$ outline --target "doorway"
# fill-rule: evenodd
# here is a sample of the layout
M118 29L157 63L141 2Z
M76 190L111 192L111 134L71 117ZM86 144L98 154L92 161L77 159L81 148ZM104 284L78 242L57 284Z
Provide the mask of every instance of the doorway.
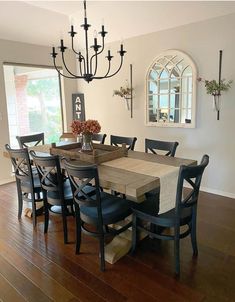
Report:
M8 64L4 64L4 75L7 105L10 142L11 147L18 147L18 143L16 139L17 135L22 136L42 132L44 132L45 138L45 143L50 143L59 141L60 136L63 132L63 115L61 95L61 87L60 78L57 72L54 68L33 66L28 66L6 63Z

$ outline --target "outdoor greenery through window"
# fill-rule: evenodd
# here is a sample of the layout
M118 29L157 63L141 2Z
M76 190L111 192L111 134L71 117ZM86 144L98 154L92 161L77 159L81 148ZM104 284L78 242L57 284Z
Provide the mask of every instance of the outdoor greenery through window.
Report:
M10 142L12 146L18 146L15 137L18 135L25 135L44 132L45 136L45 142L48 143L57 142L63 130L62 110L61 99L60 84L58 74L54 69L47 68L12 65L6 64L8 65L4 65L4 71L6 91L7 100L8 118L10 137Z

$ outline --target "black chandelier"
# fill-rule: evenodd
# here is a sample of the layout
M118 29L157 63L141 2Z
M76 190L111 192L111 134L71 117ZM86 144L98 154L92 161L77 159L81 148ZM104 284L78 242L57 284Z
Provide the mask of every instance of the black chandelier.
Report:
M86 0L84 0L84 24L80 25L82 26L85 32L85 52L83 55L81 52L74 49L74 36L78 33L74 31L74 27L75 26L71 25L71 31L67 32L71 35L71 47L77 58L79 62L79 66L80 74L75 74L71 72L68 68L66 64L64 55L67 48L64 44L63 38L61 39L59 49L61 53L61 56L64 67L68 74L63 74L61 72L56 64L56 58L58 54L55 50L55 47L52 47L52 51L51 55L53 59L54 66L58 73L62 76L66 78L73 79L83 79L88 82L88 83L94 79L100 79L109 78L117 74L120 70L122 66L123 62L123 57L126 52L123 48L123 44L120 45L120 50L116 53L120 53L120 65L116 71L110 74L111 65L111 61L113 57L109 49L106 57L108 61L108 65L107 72L102 76L97 76L98 62L98 57L104 50L104 39L107 33L104 28L103 24L100 34L102 38L102 45L99 45L97 41L97 36L94 37L94 45L90 46L91 49L93 49L93 54L89 57L88 34L88 30L91 25L87 22L86 4Z

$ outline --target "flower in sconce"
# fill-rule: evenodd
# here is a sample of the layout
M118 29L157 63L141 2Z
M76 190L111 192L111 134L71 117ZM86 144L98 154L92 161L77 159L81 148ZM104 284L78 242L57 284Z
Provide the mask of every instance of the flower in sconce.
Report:
M202 79L200 76L198 79L199 82L204 82L207 94L209 94L213 96L217 96L222 94L220 93L223 91L228 91L230 87L231 89L232 80L227 81L227 83L225 79L223 79L219 82L218 82L215 80L210 80L212 81Z
M86 121L73 120L71 125L72 131L72 133L76 135L81 134L92 134L99 133L101 129L101 127L98 121L90 119Z
M114 90L113 92L113 96L116 95L124 98L127 99L131 97L131 94L133 90L133 88L131 88L127 86L128 87L123 87L121 86L119 90Z
M231 88L232 80L227 81L224 79L221 80L217 82L216 80L206 80L199 77L197 80L200 82L204 82L207 94L209 94L213 96L213 107L216 112L217 110L217 120L219 120L220 116L220 112L221 102L220 98L222 90L223 91L227 91Z

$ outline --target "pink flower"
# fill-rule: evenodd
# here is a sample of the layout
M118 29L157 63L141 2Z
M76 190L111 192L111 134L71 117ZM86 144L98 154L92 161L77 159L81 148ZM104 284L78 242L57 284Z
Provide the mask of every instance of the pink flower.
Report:
M71 125L72 130L73 134L77 134L75 135L82 133L82 134L87 133L85 134L91 133L89 134L99 133L101 129L101 127L98 121L96 120L92 120L82 121L74 120Z

